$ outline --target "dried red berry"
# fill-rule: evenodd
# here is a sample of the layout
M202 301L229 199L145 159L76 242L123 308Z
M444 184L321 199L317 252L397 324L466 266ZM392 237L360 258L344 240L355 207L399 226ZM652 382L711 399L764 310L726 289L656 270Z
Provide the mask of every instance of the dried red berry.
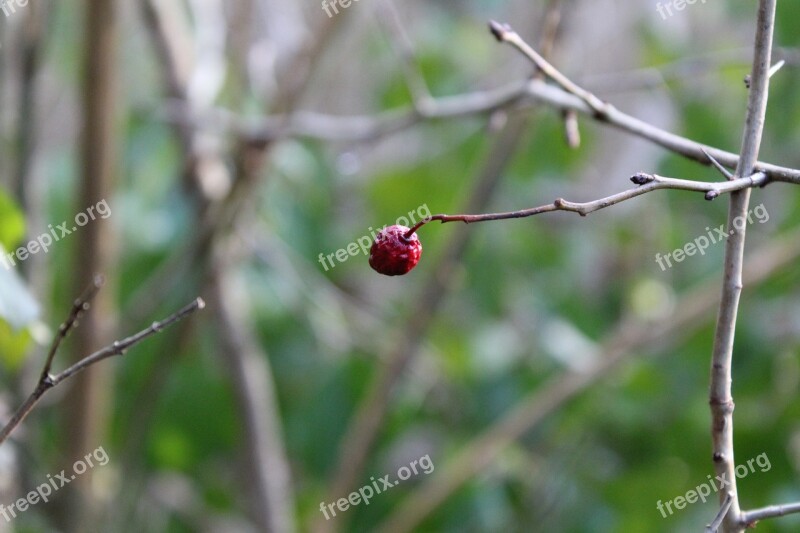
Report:
M409 237L404 236L410 228L400 225L392 225L382 230L378 233L370 251L369 263L371 267L379 273L390 276L406 274L415 267L421 257L422 247L416 232Z

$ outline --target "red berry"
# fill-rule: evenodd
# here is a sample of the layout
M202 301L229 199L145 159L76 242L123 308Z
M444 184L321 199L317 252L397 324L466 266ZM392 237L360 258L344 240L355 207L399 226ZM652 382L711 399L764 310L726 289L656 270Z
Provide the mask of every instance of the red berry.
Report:
M392 225L382 230L378 233L370 251L369 265L380 274L391 276L406 274L415 267L421 257L422 247L416 232L409 237L404 236L410 228L400 225Z

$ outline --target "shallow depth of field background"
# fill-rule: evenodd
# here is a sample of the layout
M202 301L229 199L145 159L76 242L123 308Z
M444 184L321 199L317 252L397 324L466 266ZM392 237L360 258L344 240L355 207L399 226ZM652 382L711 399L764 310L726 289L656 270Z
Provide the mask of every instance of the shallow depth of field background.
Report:
M361 253L326 270L317 260L425 205L433 213L463 213L506 122L528 118L520 144L486 199L487 211L515 210L551 202L557 197L583 202L627 189L629 176L641 170L679 178L719 181L719 173L582 117L580 149L567 148L558 111L529 105L494 114L423 122L397 133L356 143L285 137L269 147L257 173L258 182L233 233L240 255L228 263L228 296L256 330L258 344L271 369L291 475L298 531L319 522L345 429L376 371L399 345L414 352L390 398L390 408L359 485L428 454L436 468L343 513L342 531L372 531L408 498L442 473L455 454L555 375L589 369L621 319L651 329L682 313L683 296L703 286L719 290L723 243L662 271L655 260L725 222L727 198L707 203L699 193L658 191L582 218L571 212L471 225L433 223L420 230L423 259L409 275L391 278L374 273ZM625 362L503 449L422 523L416 531L697 531L716 514L716 498L662 518L655 503L684 495L712 474L707 385L716 305L656 344L638 347ZM91 471L99 531L257 531L250 509L242 414L219 340L221 328L212 305L185 327L173 328L105 364L112 369L105 389L109 414L94 447L103 445L111 461ZM653 2L585 1L564 1L552 62L567 75L629 114L698 141L737 152L744 118L756 3L699 1L663 20ZM195 199L184 176L185 160L173 126L183 111L166 95L164 75L138 1L119 5L117 161L110 219L95 223L113 224L115 267L109 276L118 338L144 327L207 291L207 280L186 263L158 292L140 293L165 264L181 265L198 227ZM268 111L278 86L305 74L286 70L288 59L324 25L328 30L295 107L332 115L368 115L411 105L403 64L380 17L382 0L359 0L330 21L317 1L274 0L196 1L186 20L202 5L221 48L195 57L217 62L193 88L211 94L208 104L254 122ZM41 63L36 67L29 208L23 213L13 191L19 166L23 57L30 5L0 20L0 243L11 250L87 207L78 205L84 18L81 2L48 2ZM772 467L738 480L743 507L800 500L800 322L798 261L761 283L744 286L734 357L735 440L737 464L765 453ZM532 75L532 68L513 48L496 42L486 28L489 18L509 23L535 47L546 2L418 0L395 4L433 97L491 89ZM10 327L15 311L0 307L0 412L4 419L34 385L50 335L64 318L73 299L80 230L16 269L41 307L40 315L17 332ZM78 458L65 456L64 401L74 391L67 382L54 391L0 450L0 503L9 504ZM800 166L800 3L780 1L774 46L788 63L773 79L761 160L795 168ZM800 189L777 183L752 194L751 206L763 205L770 219L748 225L748 259L781 236L800 235ZM65 511L57 499L36 505L9 524L0 518L0 531L58 531ZM235 134L218 114L202 119L206 139L236 181ZM759 524L759 532L796 531L800 518L788 517ZM457 235L466 235L465 249L447 269L439 266ZM412 320L432 307L431 318L420 328Z

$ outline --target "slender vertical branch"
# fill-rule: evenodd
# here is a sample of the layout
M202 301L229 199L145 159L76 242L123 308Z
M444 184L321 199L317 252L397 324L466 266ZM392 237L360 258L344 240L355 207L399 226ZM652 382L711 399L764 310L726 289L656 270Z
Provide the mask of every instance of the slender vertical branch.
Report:
M743 531L744 527L741 523L741 513L736 486L733 435L733 416L734 404L731 388L731 370L737 314L742 287L743 256L745 241L745 227L739 228L735 227L736 220L745 220L749 204L750 188L732 193L730 197L727 226L729 234L725 250L723 283L712 356L709 402L711 410L712 428L713 460L716 474L727 482L727 492L720 490L720 505L724 504L728 493L731 498L730 507L722 523L722 530L727 533ZM754 55L747 112L739 161L734 178L749 175L756 163L760 146L768 97L769 73L776 0L760 0L759 4Z

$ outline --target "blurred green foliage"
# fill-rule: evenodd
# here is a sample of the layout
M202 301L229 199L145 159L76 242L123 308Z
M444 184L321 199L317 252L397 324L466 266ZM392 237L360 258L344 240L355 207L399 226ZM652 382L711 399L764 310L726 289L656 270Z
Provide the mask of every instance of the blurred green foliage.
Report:
M242 241L265 240L237 268L245 297L273 371L302 529L318 519L345 429L372 378L404 329L457 226L430 224L419 232L425 250L420 265L405 278L379 278L361 254L326 270L316 260L424 205L433 213L460 213L497 137L485 116L427 122L388 138L353 145L287 138L273 149L256 199L256 214ZM720 284L722 244L663 271L654 260L724 222L727 199L710 202L687 192L657 192L583 218L567 212L471 226L468 249L451 275L452 283L393 399L365 477L393 473L405 457L427 452L436 466L434 474L418 476L347 512L348 531L372 531L405 498L442 471L454 454L547 380L593 360L607 336L623 317L656 314L696 286ZM449 498L418 531L538 531L581 532L698 531L716 513L716 502L697 503L662 519L655 502L672 500L704 482L712 471L707 387L715 308L663 344L636 351L630 362L563 407L492 460L492 465ZM193 520L147 498L148 489L167 476L179 476L197 508L210 515L243 517L242 423L212 319L205 318L192 347L178 346L171 335L160 335L116 362L110 454L118 493L147 502L146 513L128 501L126 530L194 531ZM736 463L767 453L773 467L740 480L739 493L745 508L800 499L800 405L800 331L797 269L789 269L744 292L734 362ZM122 174L112 204L119 241L118 309L126 317L141 285L190 243L197 228L182 179L184 160L171 129L152 112L164 98L151 45L134 23L122 33L126 43L146 41L119 76L136 97L126 94L120 137ZM558 112L529 107L508 112L531 114L530 127L489 202L491 211L513 210L551 202L556 196L583 202L628 188L627 176L641 170L694 179L720 180L714 171L581 119L582 148L566 148ZM602 23L619 61L604 56L587 18L597 14L586 1L569 7L554 63L574 77L664 66L688 57L750 46L754 3L695 5L664 23L649 2L619 29L610 14ZM530 76L530 68L486 34L483 17L512 21L534 43L542 6L499 1L489 3L419 2L407 30L418 52L419 67L434 97L480 90ZM600 94L622 109L687 137L736 152L748 96L741 81L749 66L739 63L714 66L701 76L678 77L653 87ZM411 105L401 66L376 24L368 21L365 32L340 31L334 45L360 44L358 57L335 57L335 45L319 64L341 62L343 71L309 88L308 102L331 114L366 114ZM762 157L781 165L799 167L800 75L795 61L775 76ZM43 148L45 224L71 217L75 175L73 146L47 141ZM753 206L763 203L771 219L750 226L748 252L799 226L800 195L794 187L778 184L753 192ZM60 83L74 87L79 54L73 8L58 6L46 59L46 71ZM74 251L67 240L44 258L51 285L42 290L53 329L71 301L69 273ZM56 417L38 413L28 461L34 481L63 467L50 439L59 430ZM0 353L5 387L24 361L30 336L0 320ZM0 192L0 242L10 250L25 237L24 218L9 195ZM780 2L775 44L798 51L800 3ZM182 278L157 303L158 316L193 296L188 280ZM800 518L788 517L759 524L759 532L796 532ZM18 531L36 531L47 508L40 506L16 520ZM352 17L369 8L367 0L339 16ZM225 103L239 90L227 80ZM700 49L718 36L718 50Z

